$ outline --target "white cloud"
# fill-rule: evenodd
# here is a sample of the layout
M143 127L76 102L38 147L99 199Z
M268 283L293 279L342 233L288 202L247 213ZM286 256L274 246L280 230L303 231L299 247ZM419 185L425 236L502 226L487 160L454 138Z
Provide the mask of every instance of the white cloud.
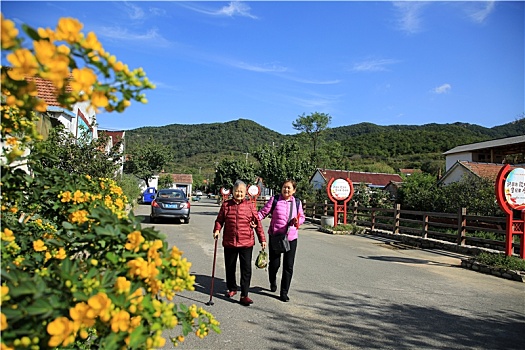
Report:
M352 70L355 71L361 72L365 71L386 71L388 66L390 65L399 63L399 61L398 60L390 59L371 59L373 60L368 60L356 63L353 65Z
M433 93L438 94L443 94L448 93L451 89L451 85L447 83L440 85L432 90Z
M144 11L140 7L133 4L129 2L124 2L125 7L125 11L126 11L130 19L136 20L138 19L142 19L144 16Z
M399 29L410 34L414 34L419 32L422 30L421 17L421 13L423 8L426 4L423 2L419 2L400 1L392 3L397 10L398 14L397 24Z
M470 19L477 23L483 23L488 16L494 11L495 7L495 1L487 1L485 2L471 2L467 3L465 9Z
M120 41L128 41L148 43L148 45L161 46L166 46L170 45L170 42L159 34L156 28L151 29L144 33L135 33L129 32L127 28L117 27L101 27L95 31L99 37L105 37L111 39L116 39Z
M210 9L205 7L201 4L197 2L187 3L179 3L179 5L200 13L216 16L223 16L232 17L236 16L247 17L254 19L258 18L250 12L251 8L246 4L242 2L238 1L232 1L227 5L217 10L215 9Z
M286 67L271 63L269 64L251 64L243 62L231 62L231 65L237 68L250 71L266 73L271 72L283 72L288 71Z

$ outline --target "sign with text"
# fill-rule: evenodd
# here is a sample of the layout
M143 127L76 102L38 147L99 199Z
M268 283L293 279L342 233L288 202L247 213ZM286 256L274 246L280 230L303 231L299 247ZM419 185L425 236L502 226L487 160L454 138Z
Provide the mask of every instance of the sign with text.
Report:
M521 210L525 209L525 169L521 168L517 168L509 172L506 178L504 188L505 194L505 198L510 207L516 210Z
M328 196L334 204L334 226L337 226L339 214L343 214L343 224L347 224L347 204L353 196L354 192L352 181L349 179L337 178L339 179L332 178L328 183L326 188Z

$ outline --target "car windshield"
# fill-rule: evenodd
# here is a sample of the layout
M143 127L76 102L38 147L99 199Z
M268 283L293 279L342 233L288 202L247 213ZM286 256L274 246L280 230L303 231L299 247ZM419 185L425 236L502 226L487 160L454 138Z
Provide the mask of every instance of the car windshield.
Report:
M179 199L184 198L182 192L178 191L160 191L159 190L158 197L163 198L174 198Z

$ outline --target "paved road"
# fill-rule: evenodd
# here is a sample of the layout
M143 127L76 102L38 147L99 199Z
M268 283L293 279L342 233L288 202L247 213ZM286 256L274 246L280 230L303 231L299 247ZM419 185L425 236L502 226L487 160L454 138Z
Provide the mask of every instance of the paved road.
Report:
M255 301L250 307L241 306L237 299L233 300L222 297L225 290L223 251L219 244L216 263L214 305L208 306L213 254L212 228L219 206L209 199L192 204L191 222L187 225L170 221L154 225L167 236L168 243L179 247L192 264L192 272L196 277L196 291L179 293L174 303L196 304L210 310L221 323L222 335L212 333L202 340L190 334L178 349L437 349L525 349L525 284L478 273L460 268L460 256L449 252L414 249L393 244L387 240L368 235L352 236L333 235L320 232L314 224L306 224L301 227L294 275L290 292L290 302L284 303L278 300L278 293L270 293L266 271L253 268L250 297ZM149 225L147 218L149 207L142 205L135 211L135 215L144 215L144 225ZM266 219L262 222L266 230L270 219ZM168 341L164 349L174 348Z

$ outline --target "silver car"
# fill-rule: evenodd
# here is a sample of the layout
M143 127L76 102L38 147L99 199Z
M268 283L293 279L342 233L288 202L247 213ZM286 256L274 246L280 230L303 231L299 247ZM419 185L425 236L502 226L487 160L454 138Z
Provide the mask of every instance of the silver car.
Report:
M155 223L158 219L163 218L179 219L185 223L189 223L190 217L190 202L183 191L178 189L161 189L156 193L155 197L151 203L150 223Z

